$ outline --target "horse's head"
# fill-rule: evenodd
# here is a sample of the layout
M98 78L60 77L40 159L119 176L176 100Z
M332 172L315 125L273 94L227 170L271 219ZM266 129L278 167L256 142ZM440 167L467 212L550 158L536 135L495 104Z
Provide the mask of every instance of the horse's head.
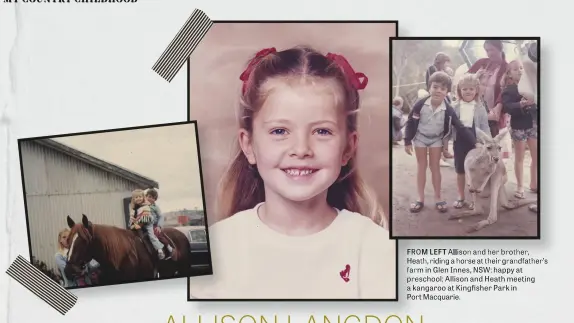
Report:
M93 238L93 224L88 219L86 215L82 215L82 223L75 223L69 215L67 218L67 223L71 230L67 242L68 246L67 261L65 269L65 274L72 277L80 275L83 269L93 258L92 244Z
M496 163L502 158L502 141L504 137L508 135L508 128L504 128L500 131L498 135L493 138L488 134L482 131L478 128L476 128L477 140L482 146L480 149L482 150L482 155L488 157L489 162Z

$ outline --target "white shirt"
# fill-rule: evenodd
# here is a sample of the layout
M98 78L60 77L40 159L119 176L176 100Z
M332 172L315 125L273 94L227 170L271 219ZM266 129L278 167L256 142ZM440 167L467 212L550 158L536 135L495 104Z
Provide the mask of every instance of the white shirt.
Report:
M206 299L313 299L321 298L350 299L394 299L396 295L396 241L389 239L389 232L365 216L342 209L333 222L324 230L308 236L288 236L272 230L259 219L257 209L261 204L252 209L240 212L209 227L209 237L214 276L189 277L190 294L191 298Z
M474 118L474 111L476 104L474 100L470 102L466 102L461 100L459 109L460 113L460 117L459 118L463 125L470 128L472 127Z

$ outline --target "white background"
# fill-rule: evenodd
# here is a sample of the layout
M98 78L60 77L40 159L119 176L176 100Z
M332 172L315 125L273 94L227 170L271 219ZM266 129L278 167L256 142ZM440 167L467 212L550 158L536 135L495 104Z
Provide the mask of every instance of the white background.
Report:
M215 314L292 314L292 322L300 322L310 314L330 314L386 315L390 313L424 315L426 323L523 322L547 322L560 318L568 320L572 286L572 198L569 182L573 177L571 139L573 47L567 30L574 30L571 17L567 16L566 2L546 1L541 5L533 2L517 5L508 1L480 1L462 2L458 0L428 1L397 0L393 1L324 1L292 0L288 2L253 0L234 1L140 0L136 4L40 3L0 4L0 109L2 116L0 139L0 299L0 322L136 322L167 322L168 314L187 315L187 323L194 322L197 314L208 316ZM195 8L201 8L212 20L251 19L271 20L276 19L398 19L400 36L524 36L542 36L542 42L542 159L542 241L438 241L402 242L400 248L415 247L483 247L528 248L532 255L549 257L551 264L525 270L538 276L536 285L524 285L521 292L466 295L463 302L407 302L402 288L400 303L310 303L196 304L187 302L185 279L89 289L74 291L79 297L77 305L64 317L3 273L18 254L29 258L16 138L180 121L186 120L186 78L183 68L170 85L150 69ZM399 286L404 286L405 275L401 272ZM405 261L401 251L401 271Z

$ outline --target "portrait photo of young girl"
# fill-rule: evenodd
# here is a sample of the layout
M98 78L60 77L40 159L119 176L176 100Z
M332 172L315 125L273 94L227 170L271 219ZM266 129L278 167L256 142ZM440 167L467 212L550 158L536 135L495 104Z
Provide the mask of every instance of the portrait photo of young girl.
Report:
M390 239L388 224L389 186L389 114L385 106L389 99L389 67L388 38L396 35L396 22L344 23L215 23L189 60L189 86L190 119L198 121L203 175L205 184L210 247L213 263L213 276L189 279L189 300L238 299L351 299L396 300L396 241Z

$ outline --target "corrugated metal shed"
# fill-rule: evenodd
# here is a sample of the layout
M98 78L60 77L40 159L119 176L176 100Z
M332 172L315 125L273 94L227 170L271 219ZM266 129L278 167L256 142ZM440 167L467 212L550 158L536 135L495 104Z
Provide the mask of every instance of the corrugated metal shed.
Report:
M125 228L124 198L129 198L134 189L159 188L159 184L153 180L113 164L106 162L50 139L20 141L20 150L26 200L32 256L44 262L51 268L56 268L55 255L57 248L57 238L59 231L67 227L66 216L70 215L74 220L79 221L82 214L86 214L92 222L112 225Z

